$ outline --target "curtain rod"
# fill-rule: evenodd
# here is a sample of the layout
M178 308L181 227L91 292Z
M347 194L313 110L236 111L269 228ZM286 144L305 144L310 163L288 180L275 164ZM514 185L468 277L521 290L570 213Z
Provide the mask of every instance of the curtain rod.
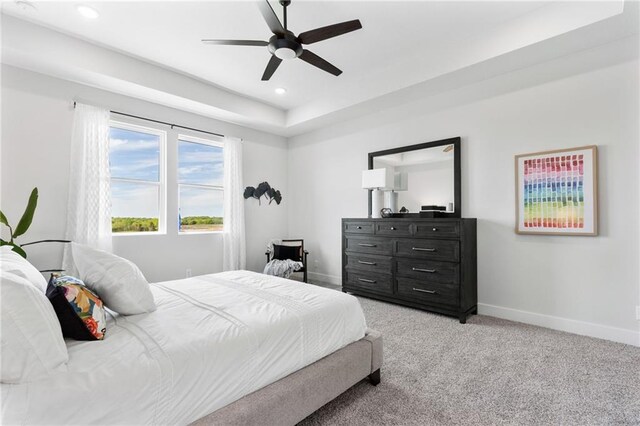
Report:
M224 138L225 136L222 134L207 131L195 128L184 126L179 125L157 120L139 116L125 113L111 110L110 113L128 117L147 121L165 125L170 126L170 129L177 128L194 131L201 133L212 135ZM74 101L73 106L76 107L76 101Z

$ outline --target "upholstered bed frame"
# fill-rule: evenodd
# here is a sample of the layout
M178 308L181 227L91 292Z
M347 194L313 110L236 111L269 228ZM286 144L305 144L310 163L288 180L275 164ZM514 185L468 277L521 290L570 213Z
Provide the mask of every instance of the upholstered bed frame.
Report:
M380 381L380 371L383 359L383 345L381 333L369 329L364 338L348 345L318 361L236 401L196 421L191 425L294 425L332 400L366 377L376 386Z

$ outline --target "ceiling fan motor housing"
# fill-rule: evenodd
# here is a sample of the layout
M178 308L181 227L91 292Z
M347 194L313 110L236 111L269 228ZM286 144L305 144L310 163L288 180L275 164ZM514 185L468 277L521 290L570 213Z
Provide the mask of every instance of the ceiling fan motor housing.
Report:
M294 59L301 55L303 51L302 45L298 42L296 37L292 32L288 31L282 35L275 35L270 38L268 46L269 51L280 59Z

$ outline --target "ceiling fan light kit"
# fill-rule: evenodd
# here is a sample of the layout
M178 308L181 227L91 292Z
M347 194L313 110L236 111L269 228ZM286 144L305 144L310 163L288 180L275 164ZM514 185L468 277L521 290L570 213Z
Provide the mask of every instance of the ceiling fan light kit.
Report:
M205 44L267 47L272 56L267 65L262 77L262 81L268 81L274 73L282 61L298 58L337 77L342 71L327 61L302 46L311 44L348 33L363 28L359 20L348 21L319 28L301 33L297 36L287 29L287 8L290 4L291 0L280 0L283 10L284 24L280 22L267 0L262 0L258 3L261 14L274 35L268 41L252 40L224 40L202 39Z

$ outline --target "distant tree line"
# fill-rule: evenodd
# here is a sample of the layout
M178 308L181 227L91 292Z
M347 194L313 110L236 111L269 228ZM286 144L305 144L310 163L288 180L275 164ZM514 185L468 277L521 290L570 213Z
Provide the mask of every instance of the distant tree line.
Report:
M181 225L219 225L223 224L223 217L197 216L188 216L181 218Z
M125 217L112 217L112 232L152 232L158 230L158 218L147 218Z
M158 218L123 217L112 217L112 232L153 232L158 230ZM197 228L202 229L207 229L207 225L217 225L221 226L223 223L223 217L197 216L181 217L181 226L185 229Z

